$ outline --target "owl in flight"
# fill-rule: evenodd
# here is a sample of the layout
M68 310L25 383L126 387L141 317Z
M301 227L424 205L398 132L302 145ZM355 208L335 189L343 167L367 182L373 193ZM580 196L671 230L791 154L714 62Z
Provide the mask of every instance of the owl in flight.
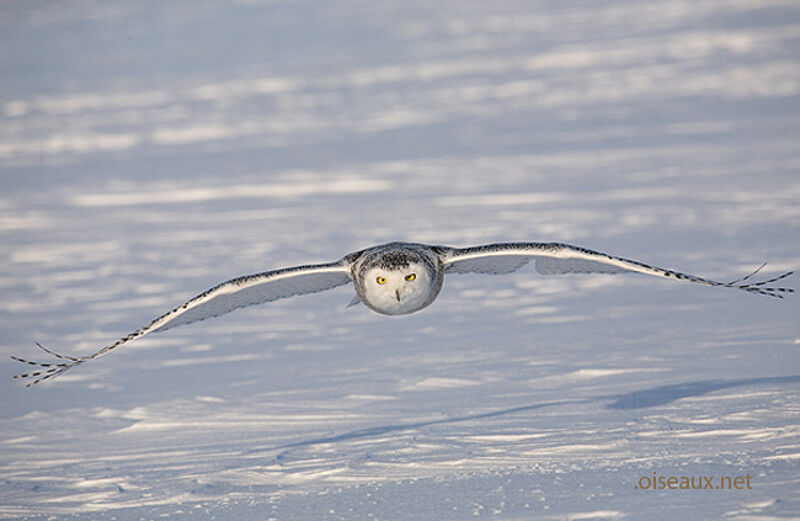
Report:
M579 247L558 243L500 243L464 248L457 248L400 242L393 242L357 251L331 263L298 266L239 277L217 285L155 319L148 324L90 355L75 357L57 353L36 345L62 362L43 363L12 357L16 361L36 366L37 370L14 377L28 380L28 386L59 375L71 368L103 355L118 347L142 336L228 313L236 309L298 295L319 292L353 282L355 295L350 305L361 303L377 313L392 315L410 314L430 305L440 292L445 274L464 273L503 274L514 272L533 260L539 274L635 272L711 286L733 288L768 296L782 298L784 293L793 292L793 288L775 287L774 283L790 276L792 271L757 283L751 279L763 266L746 276L728 283L714 281Z

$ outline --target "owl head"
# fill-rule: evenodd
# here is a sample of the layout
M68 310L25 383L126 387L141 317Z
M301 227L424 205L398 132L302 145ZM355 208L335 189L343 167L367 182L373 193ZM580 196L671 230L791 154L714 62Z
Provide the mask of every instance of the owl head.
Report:
M441 279L429 263L424 262L422 258L404 252L400 254L387 252L362 270L357 285L357 290L363 303L373 310L383 314L396 315L412 313L430 304L437 295L441 287Z

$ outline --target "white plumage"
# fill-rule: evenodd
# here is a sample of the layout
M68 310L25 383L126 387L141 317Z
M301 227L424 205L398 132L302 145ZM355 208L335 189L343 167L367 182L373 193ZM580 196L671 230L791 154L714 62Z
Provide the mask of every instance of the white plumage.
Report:
M55 363L43 363L12 357L16 361L40 367L35 371L14 377L29 380L28 386L59 375L71 368L103 355L116 348L148 333L161 331L224 314L240 308L298 295L319 292L353 282L356 296L351 303L361 302L374 311L389 315L409 314L428 306L435 300L442 286L445 273L475 273L502 274L514 272L533 260L539 274L596 273L635 272L712 286L727 287L779 298L794 289L772 285L793 273L789 272L756 283L750 280L763 266L735 281L723 283L579 247L557 243L501 243L465 248L457 248L400 242L392 242L351 253L333 263L299 266L235 278L214 287L155 319L148 324L90 355L74 357L56 353L37 344L43 350L63 361Z

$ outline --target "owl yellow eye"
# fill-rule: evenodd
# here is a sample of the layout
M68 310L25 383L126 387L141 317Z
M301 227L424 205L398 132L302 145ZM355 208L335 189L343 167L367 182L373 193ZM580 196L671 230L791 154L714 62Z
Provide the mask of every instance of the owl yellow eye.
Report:
M416 276L415 272L410 274L406 275L405 278L406 281L411 281L415 280Z
M386 280L387 279L379 275L376 280L378 284L385 284Z

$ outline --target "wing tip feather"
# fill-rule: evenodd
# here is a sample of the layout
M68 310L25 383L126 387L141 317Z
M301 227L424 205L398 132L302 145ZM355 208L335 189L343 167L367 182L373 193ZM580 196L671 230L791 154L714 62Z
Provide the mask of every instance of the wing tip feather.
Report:
M11 355L10 358L15 361L36 367L41 369L30 372L13 375L14 379L27 380L26 389L42 381L56 377L62 374L74 366L79 365L85 361L79 358L61 354L53 351L42 346L39 342L35 342L35 345L47 353L61 360L66 360L65 362L53 363L34 361Z

